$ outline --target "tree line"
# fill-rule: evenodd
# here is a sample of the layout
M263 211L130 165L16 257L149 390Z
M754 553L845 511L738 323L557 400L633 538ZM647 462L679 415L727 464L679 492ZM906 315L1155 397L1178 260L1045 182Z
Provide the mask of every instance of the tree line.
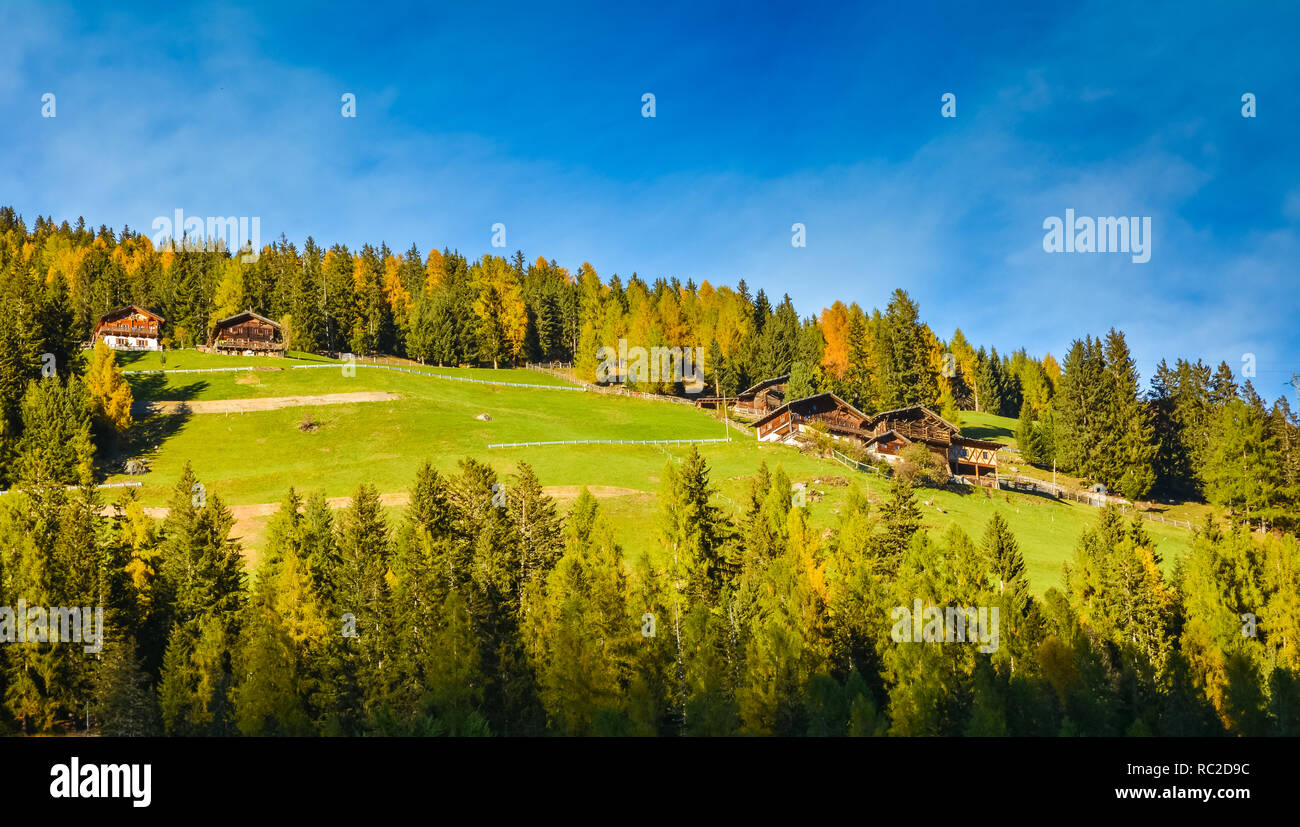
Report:
M853 489L830 533L812 529L784 471L760 466L734 515L720 509L705 460L693 449L679 462L667 462L659 498L658 552L629 560L618 542L619 528L586 490L563 512L525 463L506 478L470 458L451 475L420 467L404 511L389 517L372 486L361 484L345 509L332 513L322 495L289 491L268 525L260 561L246 572L228 509L185 468L162 521L149 517L131 493L105 509L95 488L51 486L52 458L33 456L23 491L0 500L0 595L5 605L104 606L107 632L99 655L70 644L13 641L0 647L3 727L27 733L92 729L107 735L994 735L1300 735L1300 546L1293 537L1259 537L1207 523L1169 577L1140 521L1108 507L1079 539L1060 588L1032 594L1021 549L994 502L980 537L954 526L937 538L924 529L912 487L897 477L882 500ZM991 652L970 642L899 642L893 608L923 605L997 608L998 636Z
M283 237L263 249L255 262L243 262L222 249L156 249L150 239L128 227L119 232L38 217L31 231L12 208L0 208L0 273L7 288L0 295L0 480L13 480L12 458L23 430L22 399L48 354L66 375L85 371L75 352L102 312L132 302L163 314L165 344L183 348L204 340L214 321L249 307L281 321L290 348L310 352L386 353L436 364L509 366L526 361L572 361L577 378L596 381L598 350L626 338L633 347L705 347L705 381L713 393L730 396L763 379L789 374L791 399L830 390L867 413L920 403L958 424L964 410L1019 417L1016 440L1026 461L1070 473L1129 499L1206 500L1243 524L1294 530L1300 489L1300 422L1285 396L1268 405L1247 377L1240 385L1228 365L1162 361L1145 391L1122 331L1073 341L1063 360L973 346L958 327L945 341L922 320L917 302L895 289L883 311L835 302L819 314L800 317L788 295L776 304L741 280L735 288L674 279L602 278L588 262L572 273L553 260L486 255L474 262L451 250L392 252L386 245L322 248L310 237L300 251ZM682 394L685 388L671 377L630 383L635 390Z

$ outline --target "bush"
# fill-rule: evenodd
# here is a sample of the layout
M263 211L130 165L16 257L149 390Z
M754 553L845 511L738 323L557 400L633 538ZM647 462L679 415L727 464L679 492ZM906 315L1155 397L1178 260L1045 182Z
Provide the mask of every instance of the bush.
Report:
M951 476L947 462L922 443L914 443L904 448L900 454L901 460L896 466L895 473L911 485L922 484L937 487L945 485Z
M818 455L826 457L830 456L835 447L834 440L825 425L819 422L812 422L807 425L807 430L816 448Z

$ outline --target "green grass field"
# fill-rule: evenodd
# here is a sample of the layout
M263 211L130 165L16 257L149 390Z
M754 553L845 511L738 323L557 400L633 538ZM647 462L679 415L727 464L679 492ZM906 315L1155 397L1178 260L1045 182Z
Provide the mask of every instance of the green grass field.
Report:
M170 372L183 370L200 371L246 367L261 373L275 370L299 375L304 367L325 371L324 365L337 365L339 372L334 376L341 377L345 362L318 355L292 352L287 357L269 357L211 354L190 350L182 351L117 353L119 366L126 371L167 371L164 381L155 376L156 384L141 386L139 375L129 375L137 393L137 398L181 399L174 394L206 377L219 375L206 373L192 374ZM444 376L498 382L567 386L573 384L546 373L511 369L441 367L400 360L388 360L384 364ZM355 364L357 373L375 372L372 360L360 359ZM225 396L208 398L242 398Z
M1017 447L1015 436L1016 419L992 414L969 411L963 411L960 416L961 420L960 425L962 433L966 437L995 441L1013 448Z
M328 360L261 359L169 351L167 369L248 365L248 372L137 374L128 376L139 400L218 400L372 391L400 394L397 400L238 413L155 416L138 423L133 440L106 459L109 483L141 479L144 504L163 506L187 459L210 491L232 507L280 502L289 487L344 498L366 481L388 495L407 491L418 465L427 459L441 470L453 472L458 460L471 455L507 475L525 460L564 505L584 486L600 487L602 508L615 520L628 555L658 554L657 491L666 463L686 455L686 445L562 445L488 449L490 443L572 440L660 440L724 437L724 425L710 414L685 405L577 391L486 385L361 367L346 377L341 366L291 370L291 364L319 364ZM990 513L1000 510L1018 536L1036 592L1055 585L1081 531L1097 517L1094 508L1021 493L966 493L924 489L917 491L928 528L938 534L956 522L977 540ZM731 442L701 445L723 508L734 512L760 462L783 467L794 482L809 482L823 499L808 502L814 526L832 529L850 485L860 486L874 502L885 498L887 480L782 446L756 442L753 436L733 429ZM426 372L508 383L562 385L563 381L534 371L430 368ZM1189 546L1190 533L1170 526L1148 524L1168 565ZM266 515L239 516L236 532L254 553L260 544ZM988 432L1013 426L1015 420L963 413L963 426ZM151 470L144 478L120 474L121 462L130 457L146 457ZM157 369L160 354L126 354L124 368ZM307 418L316 428L299 428Z

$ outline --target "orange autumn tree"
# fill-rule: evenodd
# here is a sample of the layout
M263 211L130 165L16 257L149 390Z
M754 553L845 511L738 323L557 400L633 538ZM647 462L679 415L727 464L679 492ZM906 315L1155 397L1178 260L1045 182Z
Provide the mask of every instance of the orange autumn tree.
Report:
M822 367L827 375L836 379L842 379L848 367L849 357L849 311L841 301L835 301L831 307L823 310L819 319L819 324L826 343L822 359Z
M125 433L133 423L131 411L133 396L130 386L117 365L115 352L101 340L95 345L86 379L89 392L91 413L97 423L103 428L118 434Z
M528 326L528 321L522 286L513 269L504 258L486 255L471 267L471 279L477 295L473 307L478 323L478 335L481 356L492 361L494 368L498 368L503 359L512 362L519 356Z

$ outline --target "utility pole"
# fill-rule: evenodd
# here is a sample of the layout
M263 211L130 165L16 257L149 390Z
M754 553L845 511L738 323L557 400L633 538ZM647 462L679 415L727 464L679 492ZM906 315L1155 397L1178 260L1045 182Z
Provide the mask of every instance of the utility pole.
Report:
M721 402L724 424L724 436L730 441L731 437L727 415L727 409L725 396L721 396ZM715 395L720 395L720 385L718 377L715 371Z

